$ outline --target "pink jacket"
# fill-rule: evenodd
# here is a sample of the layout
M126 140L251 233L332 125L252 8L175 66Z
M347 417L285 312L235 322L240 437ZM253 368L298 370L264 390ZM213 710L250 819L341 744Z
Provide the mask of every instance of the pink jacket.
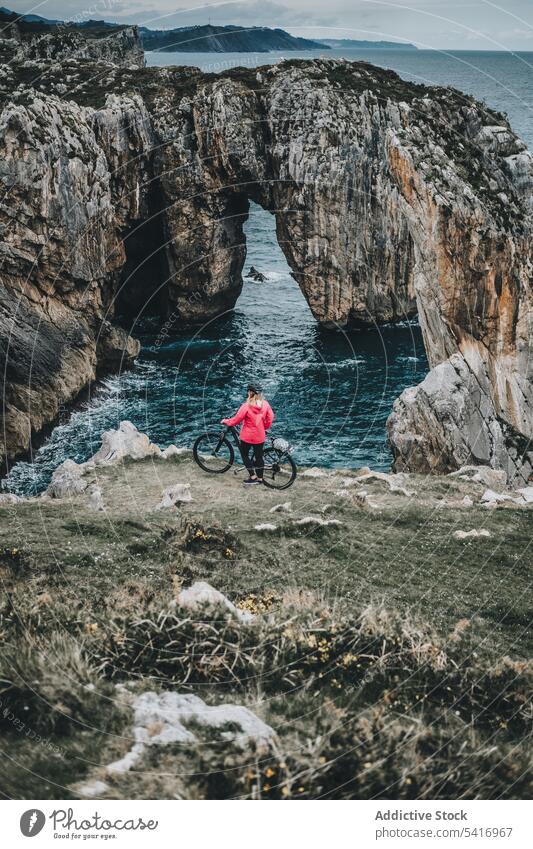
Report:
M266 432L271 426L275 417L271 407L267 401L263 400L261 407L254 405L250 405L247 401L243 403L234 417L228 418L222 420L225 425L234 426L243 423L240 433L240 439L251 444L260 444L264 442L266 437Z

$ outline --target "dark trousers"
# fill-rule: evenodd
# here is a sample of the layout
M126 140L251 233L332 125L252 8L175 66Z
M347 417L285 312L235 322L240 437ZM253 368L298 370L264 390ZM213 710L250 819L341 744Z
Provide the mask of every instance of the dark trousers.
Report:
M240 448L243 461L250 475L253 476L254 470L258 478L262 478L264 461L263 457L264 443L257 444L253 444L240 440ZM250 459L250 452L252 452L252 459Z

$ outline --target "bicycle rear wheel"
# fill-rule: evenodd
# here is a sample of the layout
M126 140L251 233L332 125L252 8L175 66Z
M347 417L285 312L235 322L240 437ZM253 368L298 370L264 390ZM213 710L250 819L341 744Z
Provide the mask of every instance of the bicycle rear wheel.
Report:
M285 489L291 486L296 478L297 470L294 462L288 454L272 447L268 448L264 451L264 466L263 479L264 483L267 487L280 490Z
M233 447L223 433L207 432L196 439L193 448L193 455L196 462L204 471L218 474L226 472L232 465L234 461L234 451Z

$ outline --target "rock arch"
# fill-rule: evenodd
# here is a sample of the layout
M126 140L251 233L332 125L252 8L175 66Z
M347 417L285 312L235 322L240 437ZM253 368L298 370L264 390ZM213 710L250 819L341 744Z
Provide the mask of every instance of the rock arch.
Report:
M239 294L244 257L242 230L249 198L275 213L279 243L316 319L324 324L395 320L419 312L429 363L436 369L455 358L451 368L435 372L432 385L401 397L388 428L397 468L445 471L469 459L506 467L510 478L529 475L526 445L533 431L533 401L530 353L533 158L502 116L451 89L430 89L402 81L396 74L361 63L318 60L289 62L261 70L238 69L221 77L183 69L108 70L105 89L95 92L93 65L86 90L79 84L76 105L40 95L31 103L5 104L2 119L3 154L2 177L27 210L24 222L8 216L3 265L36 293L27 308L37 309L43 292L62 318L82 321L90 373L99 356L95 340L110 311L126 258L121 235L146 216L149 189L156 183L161 210L170 309L183 321L204 320L233 305ZM21 388L6 387L12 407L34 427ZM68 221L50 194L68 198L79 213ZM94 294L80 320L80 284ZM447 442L453 422L461 433L461 447ZM30 173L39 167L45 174L41 185L32 185ZM28 249L27 231L39 235ZM76 247L76 262L69 267L68 257ZM7 290L14 290L14 280L5 278ZM109 96L109 78L118 94ZM72 147L82 166L72 163ZM480 428L485 446L478 451ZM21 264L20 245L28 252ZM28 145L22 155L21 135Z

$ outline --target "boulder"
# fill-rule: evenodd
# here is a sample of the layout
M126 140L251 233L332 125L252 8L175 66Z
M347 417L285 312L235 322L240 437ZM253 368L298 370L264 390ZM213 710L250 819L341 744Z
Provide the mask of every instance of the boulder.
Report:
M166 460L175 457L180 456L188 452L188 448L178 448L176 445L172 444L165 449L161 452L161 458Z
M252 279L257 282L265 282L267 278L265 275L260 272L253 266L251 266L247 275L245 276L249 279Z
M202 581L194 583L191 587L181 590L177 599L177 604L181 607L195 612L200 610L205 607L215 607L224 608L242 623L248 623L254 618L252 614L246 611L241 610L232 603L227 597L207 583Z
M129 421L122 421L117 430L110 430L102 433L102 443L100 448L91 459L97 465L113 465L126 458L138 460L148 457L160 457L162 452L158 446L152 443L147 435L139 432L137 428Z
M457 539L462 540L471 538L488 537L492 536L491 535L488 529L472 529L468 531L456 530L452 535Z
M104 511L105 507L102 492L99 488L95 488L90 494L88 501L88 509L94 511Z
M389 474L382 472L374 471L370 471L353 478L344 478L343 482L346 487L355 483L368 482L373 480L385 483L391 492L401 494L409 498L415 495L415 491L406 489L403 485L404 476L400 474Z
M318 526L322 527L333 526L342 526L343 522L337 519L325 519L321 517L313 516L307 516L293 521L293 524L297 526Z
M291 502L287 501L276 505L269 509L270 514L271 513L283 512L287 513L291 511Z
M79 795L83 797L94 798L102 796L109 790L109 786L102 780L92 780L78 785L74 788Z
M507 483L507 476L504 470L491 468L490 466L478 466L468 465L462 467L456 471L450 473L450 477L459 477L475 481L484 485L492 489L501 489L506 487Z
M85 491L89 482L83 479L86 469L86 464L78 464L72 460L67 459L53 472L51 481L46 491L47 495L53 498L64 498L78 495Z
M499 414L494 402L494 389L487 366L481 358L471 355L469 364L461 354L456 353L434 368L418 386L406 389L394 403L387 425L389 443L394 457L393 467L395 471L412 471L428 474L442 474L452 472L476 478L482 482L491 479L490 487L527 482L532 470L533 457L528 438ZM496 473L491 477L489 469Z
M533 503L533 486L530 486L518 489L517 491L526 503Z
M189 484L177 483L162 491L162 500L158 503L154 509L155 512L165 509L173 508L178 503L188 503L193 500Z
M274 730L244 706L232 704L208 705L196 695L171 692L158 693L149 691L133 698L134 722L133 733L134 745L124 757L108 765L107 772L115 775L127 772L137 762L148 746L165 746L171 744L196 745L202 741L198 739L203 728L208 732L218 731L223 742L231 742L244 750L252 744L265 752L276 737ZM193 726L191 731L187 726Z
M0 506L5 506L9 504L14 504L22 502L24 500L19 496L12 493L4 493L0 495Z
M499 493L494 491L490 489L486 489L481 498L481 503L488 503L495 502L497 503L507 501L516 501L517 499L510 495L505 493Z

